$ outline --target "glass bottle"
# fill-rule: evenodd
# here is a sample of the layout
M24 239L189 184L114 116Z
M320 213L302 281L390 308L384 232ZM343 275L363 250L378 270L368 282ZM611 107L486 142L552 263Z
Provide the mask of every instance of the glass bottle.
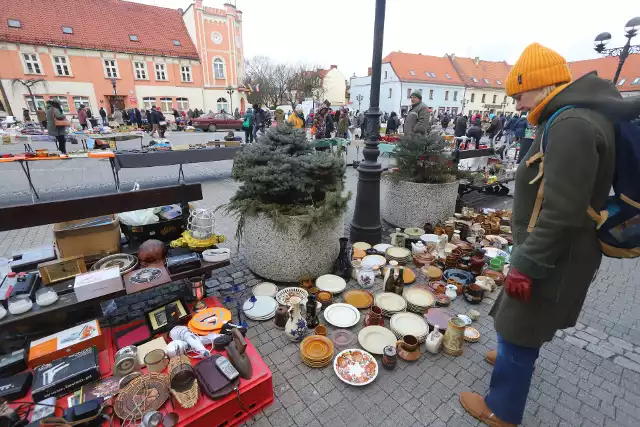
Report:
M306 314L307 326L310 328L315 328L318 324L318 317L316 303L316 295L309 295L307 299L306 308Z
M404 268L400 267L398 277L395 284L394 292L398 295L403 296L404 282L403 278Z
M339 238L340 249L339 254L334 263L333 270L333 274L339 276L348 281L351 275L351 264L350 259L347 249L348 238Z
M395 287L396 281L395 276L396 272L396 268L398 264L397 261L392 260L389 264L390 264L385 275L384 282L384 292L391 292L391 293L395 292Z

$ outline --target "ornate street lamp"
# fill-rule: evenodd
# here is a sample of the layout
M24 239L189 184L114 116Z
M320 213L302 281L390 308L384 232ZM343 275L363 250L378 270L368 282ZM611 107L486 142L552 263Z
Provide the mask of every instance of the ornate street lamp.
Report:
M359 175L354 215L351 223L350 238L352 242L364 241L374 245L381 242L380 198L380 182L382 167L377 160L380 153L378 147L379 142L380 120L381 113L379 107L382 54L386 0L376 0L374 28L374 40L372 62L370 105L366 113L365 146L363 150L364 160L359 164L358 171Z
M605 32L598 34L594 40L595 51L606 56L619 56L619 63L613 81L614 85L617 84L618 79L625 61L630 53L640 53L640 45L631 46L631 39L638 34L638 30L640 27L640 17L635 17L628 21L625 26L625 36L627 40L626 44L622 47L614 48L605 48L606 44L611 40L611 33Z
M114 112L117 94L117 87L116 89L117 80L113 78L109 81L111 82L114 93L113 102L111 102L111 113L113 114Z
M233 113L233 105L232 96L235 91L233 87L232 86L228 86L227 88L226 86L226 91L229 95L230 101L230 112L227 112L231 114Z
M461 101L462 108L462 112L461 112L464 116L464 109L466 105L469 101L465 98L464 97Z
M363 100L363 96L362 94L358 94L356 98L356 99L358 102L358 110L362 109L361 108L361 101Z

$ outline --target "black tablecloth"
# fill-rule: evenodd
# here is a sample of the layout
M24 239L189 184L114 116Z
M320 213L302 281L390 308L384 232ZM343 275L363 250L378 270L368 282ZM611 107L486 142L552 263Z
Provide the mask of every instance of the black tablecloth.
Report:
M180 151L167 151L140 153L115 153L115 166L117 170L125 168L139 168L194 163L209 162L234 159L236 153L243 147L220 147L214 148L193 149Z

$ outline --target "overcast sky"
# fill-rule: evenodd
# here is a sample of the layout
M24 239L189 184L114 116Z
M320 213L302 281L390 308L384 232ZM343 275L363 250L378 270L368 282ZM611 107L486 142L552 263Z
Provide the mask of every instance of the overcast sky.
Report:
M636 0L617 0L605 2L589 2L574 0L536 0L532 2L503 1L489 2L474 0L443 1L415 0L387 0L383 56L394 50L440 56L447 53L490 60L506 60L512 65L527 44L537 41L557 51L570 61L598 57L593 50L593 40L598 33L606 31L612 34L611 47L624 46L624 25L631 17L640 16L640 2ZM301 62L325 67L335 63L347 79L353 74L364 75L372 61L373 29L375 0L229 0L243 11L244 50L246 56L267 55L279 61ZM136 2L176 8L186 8L192 0L132 0ZM205 6L220 7L226 0L204 0ZM640 45L640 35L633 41Z

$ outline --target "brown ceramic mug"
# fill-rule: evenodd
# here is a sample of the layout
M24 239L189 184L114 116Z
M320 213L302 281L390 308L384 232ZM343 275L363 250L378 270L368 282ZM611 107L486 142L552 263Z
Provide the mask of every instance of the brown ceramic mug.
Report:
M401 347L405 350L409 352L415 351L419 346L418 340L415 336L411 335L405 335L401 341L400 342Z
M316 335L326 336L327 332L327 330L326 326L322 325L318 325L315 329L315 330Z

